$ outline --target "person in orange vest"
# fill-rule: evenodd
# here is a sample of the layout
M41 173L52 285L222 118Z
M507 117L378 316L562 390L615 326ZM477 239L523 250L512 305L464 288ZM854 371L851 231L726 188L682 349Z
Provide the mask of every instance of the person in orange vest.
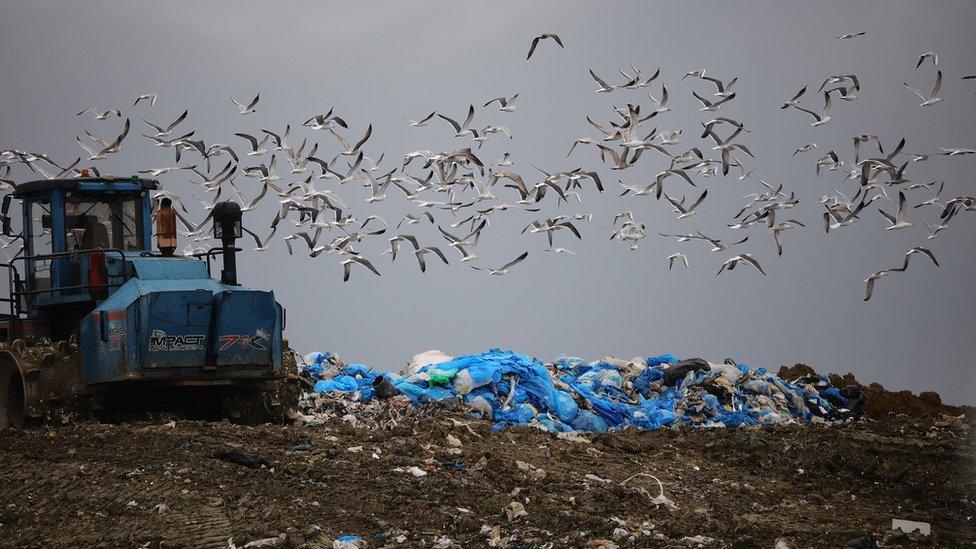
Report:
M160 203L160 210L157 211L155 220L156 226L157 245L162 255L168 257L173 256L177 245L176 213L172 206L172 202L170 198L163 198Z

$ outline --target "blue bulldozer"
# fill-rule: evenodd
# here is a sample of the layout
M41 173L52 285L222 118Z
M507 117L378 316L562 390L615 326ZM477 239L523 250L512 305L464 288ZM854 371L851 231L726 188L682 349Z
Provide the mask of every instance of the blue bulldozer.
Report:
M2 234L22 241L22 251L2 265L9 276L7 298L0 298L0 341L0 428L86 415L122 414L158 410L251 422L281 419L298 398L293 355L282 336L286 314L272 292L243 287L237 280L235 240L241 236L241 207L235 202L219 202L212 211L213 232L220 245L189 256L174 256L172 246L153 251L153 218L159 214L151 197L159 182L143 178L92 177L83 172L82 177L24 182L2 199ZM211 278L211 266L221 260L220 279ZM21 202L20 216L10 210L13 199Z

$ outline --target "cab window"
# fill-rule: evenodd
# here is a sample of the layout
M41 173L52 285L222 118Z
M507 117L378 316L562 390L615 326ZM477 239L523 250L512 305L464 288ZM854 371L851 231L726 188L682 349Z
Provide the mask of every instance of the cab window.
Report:
M87 250L101 248L116 248L124 250L143 250L141 214L138 197L118 197L94 199L83 195L76 195L67 198L65 202L65 225L67 246L68 250Z
M51 209L50 202L47 198L31 201L29 210L31 229L31 243L30 253L31 257L38 256L48 256L53 252L51 226L50 227ZM51 269L52 263L50 258L30 259L28 268L32 274L34 289L39 290L46 290L51 288Z

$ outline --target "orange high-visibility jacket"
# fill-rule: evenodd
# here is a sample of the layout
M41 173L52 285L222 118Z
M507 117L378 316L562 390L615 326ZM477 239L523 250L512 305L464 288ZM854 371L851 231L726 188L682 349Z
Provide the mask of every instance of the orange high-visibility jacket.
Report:
M176 211L171 208L159 210L156 214L156 223L157 245L160 248L173 248L177 247Z

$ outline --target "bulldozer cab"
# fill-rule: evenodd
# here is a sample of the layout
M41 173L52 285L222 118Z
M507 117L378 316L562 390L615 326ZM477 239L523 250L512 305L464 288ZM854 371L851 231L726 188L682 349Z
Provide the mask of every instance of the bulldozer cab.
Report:
M151 206L150 191L158 187L157 181L134 178L74 178L28 182L18 185L14 193L4 197L2 208L2 224L4 235L22 238L24 251L4 264L10 277L9 316L31 318L54 306L69 306L83 315L125 282L125 257L151 250ZM12 198L21 200L20 217L10 211ZM64 315L62 310L58 316L77 317L77 314ZM64 326L65 331L73 332L70 326Z

